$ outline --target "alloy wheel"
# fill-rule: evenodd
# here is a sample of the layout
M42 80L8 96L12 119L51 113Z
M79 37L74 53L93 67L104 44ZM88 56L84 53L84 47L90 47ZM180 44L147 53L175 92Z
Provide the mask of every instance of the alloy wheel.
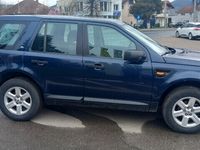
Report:
M189 34L189 38L191 41L193 37L191 33Z
M190 128L198 126L200 123L200 100L196 98L192 97L185 97L183 98L178 100L173 107L172 112L173 119L174 119L176 123L180 125L181 127Z
M13 87L9 89L8 89L4 96L4 103L7 110L11 113L17 115L23 115L27 113L30 109L32 105L32 100L31 96L29 92L23 88L19 87Z
M179 32L177 30L176 35L176 37L179 38L180 36L179 37Z

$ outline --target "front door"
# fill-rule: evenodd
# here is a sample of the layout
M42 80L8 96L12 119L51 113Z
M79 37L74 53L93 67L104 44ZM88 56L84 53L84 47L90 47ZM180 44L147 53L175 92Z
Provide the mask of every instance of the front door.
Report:
M83 71L81 46L80 45L81 39L79 33L80 25L75 22L59 22L55 21L47 22L44 22L35 39L30 50L25 53L24 62L24 69L28 72L32 72L36 79L42 82L44 86L45 91L44 91L46 99L52 99L52 100L56 99L61 100L71 100L80 101L83 96Z
M87 39L86 53L83 59L85 70L85 84L84 101L91 102L99 102L106 103L123 104L138 105L147 106L151 99L153 77L151 63L148 58L144 63L140 64L132 64L124 60L124 52L130 50L145 50L139 43L135 42L127 35L122 31L118 29L111 26L98 24L99 25L88 25L84 29L87 31L85 39Z

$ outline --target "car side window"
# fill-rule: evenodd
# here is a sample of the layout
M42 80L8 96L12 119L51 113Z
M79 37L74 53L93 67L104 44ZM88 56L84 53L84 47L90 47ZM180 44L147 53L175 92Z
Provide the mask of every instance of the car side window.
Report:
M4 23L6 24L1 24L0 29L0 49L14 49L16 44L17 44L17 42L21 36L26 26L25 24L17 23Z
M77 39L78 30L78 26L77 24L65 23L47 23L42 26L33 43L32 47L32 51L46 52L55 53L61 53L69 55L76 55Z
M124 57L124 52L130 50L136 50L136 44L129 39L121 33L118 31L110 27L93 25L89 25L87 26L88 38L88 42L89 54L90 56L105 57L115 58L119 59L123 59Z

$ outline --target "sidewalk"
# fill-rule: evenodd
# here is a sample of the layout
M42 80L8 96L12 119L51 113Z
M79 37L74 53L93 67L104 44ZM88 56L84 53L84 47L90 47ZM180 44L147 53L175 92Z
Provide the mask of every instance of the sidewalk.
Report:
M145 32L158 31L175 31L177 29L175 28L153 28L149 29L137 29L140 31Z

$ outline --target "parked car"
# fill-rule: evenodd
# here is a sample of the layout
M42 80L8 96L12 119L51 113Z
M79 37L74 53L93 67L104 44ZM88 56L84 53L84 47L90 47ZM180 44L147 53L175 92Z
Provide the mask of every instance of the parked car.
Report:
M186 37L190 39L190 40L195 39L200 37L200 23L195 23L189 22L191 23L187 23L180 27L176 30L176 36L177 38L182 37Z
M110 20L59 16L55 17L49 16L0 16L0 107L3 113L11 119L18 121L24 121L32 119L39 111L43 104L48 105L61 105L68 104L86 106L103 107L162 113L165 121L170 128L178 132L189 133L193 133L200 130L200 53L162 46L137 30L123 22Z
M169 26L171 28L178 28L184 25L184 22L178 22L176 23L170 23Z

